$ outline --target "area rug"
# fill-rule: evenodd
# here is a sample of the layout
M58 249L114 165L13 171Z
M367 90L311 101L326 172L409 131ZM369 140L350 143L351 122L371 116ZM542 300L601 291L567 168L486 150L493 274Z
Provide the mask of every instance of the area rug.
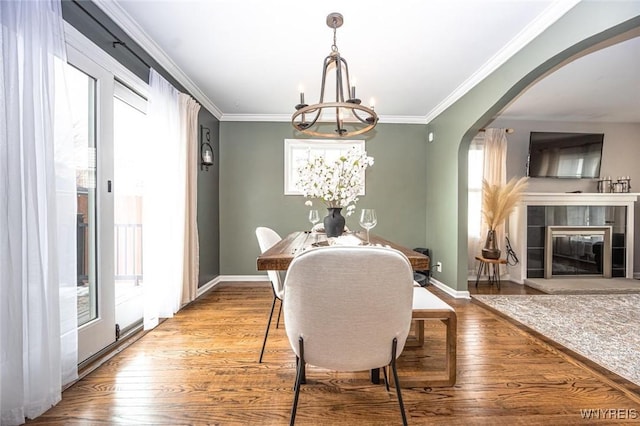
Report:
M640 324L640 294L624 295L472 295L474 299L532 329L553 341L585 357L612 372L640 386L640 335L638 331Z
M548 294L623 294L640 293L640 280L621 278L600 278L594 277L576 278L562 277L564 278L540 279L525 279L524 284Z

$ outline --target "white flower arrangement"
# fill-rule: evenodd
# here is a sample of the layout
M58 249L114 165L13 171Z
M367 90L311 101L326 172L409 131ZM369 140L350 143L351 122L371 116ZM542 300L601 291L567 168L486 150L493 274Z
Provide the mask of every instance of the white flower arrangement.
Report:
M358 194L362 191L364 184L364 172L367 167L374 165L374 158L367 155L366 151L353 147L333 162L329 162L322 156L313 157L301 164L297 169L298 173L297 186L306 198L316 198L322 200L328 208L347 208L346 215L351 215L355 209L355 205L358 200ZM310 205L309 199L304 205Z

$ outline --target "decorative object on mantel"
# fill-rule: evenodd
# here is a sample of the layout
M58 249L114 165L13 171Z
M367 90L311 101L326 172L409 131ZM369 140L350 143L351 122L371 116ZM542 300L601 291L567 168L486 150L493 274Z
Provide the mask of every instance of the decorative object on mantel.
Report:
M631 180L629 176L625 176L619 177L615 181L609 176L605 176L597 181L597 189L599 193L629 193L631 188L630 182Z
M333 43L331 47L331 52L324 60L319 103L310 105L305 104L304 93L301 89L299 104L295 106L296 112L292 115L291 123L295 129L305 134L322 137L335 137L336 133L339 137L347 137L362 134L371 130L377 125L378 117L372 106L368 107L361 105L361 100L356 97L355 84L351 85L347 62L340 54L336 42L336 29L342 26L344 20L342 14L334 12L328 15L326 22L329 27L333 29ZM327 73L331 70L335 75L335 86L330 87L330 91L335 89L335 102L325 102L324 97L325 93ZM321 130L318 125L323 123L318 121L325 114L331 114L336 126L335 130L329 133ZM306 120L308 115L312 116L311 121Z
M212 147L210 143L210 129L203 126L201 126L201 134L200 157L200 166L201 170L209 171L209 166L213 165L214 156Z
M499 259L501 254L496 237L496 228L504 222L520 200L523 192L527 185L528 178L523 177L517 180L513 178L504 185L492 185L483 179L483 194L482 213L488 228L487 236L484 247L482 250L482 256L487 259Z
M322 156L313 157L301 164L298 168L298 179L296 184L306 198L316 198L322 200L330 213L324 219L326 237L336 237L342 234L344 227L345 219L341 214L341 209L347 208L347 216L352 214L358 200L358 195L364 187L364 172L368 166L372 166L374 162L373 157L368 156L364 150L353 147L344 155L332 162L327 160ZM305 204L309 206L313 204L309 199Z

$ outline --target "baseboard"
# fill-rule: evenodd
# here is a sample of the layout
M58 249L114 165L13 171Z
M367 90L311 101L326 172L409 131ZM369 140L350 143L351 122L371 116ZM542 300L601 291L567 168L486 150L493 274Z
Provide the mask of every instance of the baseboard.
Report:
M207 292L219 284L223 282L230 283L235 286L252 285L257 285L254 283L269 283L269 279L267 275L219 275L219 276L200 287L197 292L197 297L199 297L203 294Z
M633 278L636 279L640 279L640 272L634 272L633 274Z
M221 276L218 276L197 289L196 298L198 298L213 288L221 282L222 282Z
M455 298L466 299L470 299L470 295L469 291L462 291L456 290L443 283L432 277L431 277L429 281L434 286L443 291L449 295Z
M261 281L268 282L269 280L268 275L220 275L221 281L228 282L263 282Z
M254 283L260 282L269 283L268 275L221 275L198 289L197 297L214 287L221 282L230 283L234 283L231 285L255 285ZM443 283L432 277L431 276L429 283L455 298L470 299L470 293L467 291L461 291L455 290Z

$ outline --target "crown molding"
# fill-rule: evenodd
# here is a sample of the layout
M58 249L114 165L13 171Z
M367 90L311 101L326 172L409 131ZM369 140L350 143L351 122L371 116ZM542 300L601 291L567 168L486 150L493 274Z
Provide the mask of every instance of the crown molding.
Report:
M182 85L189 91L191 95L207 109L219 120L222 116L222 112L187 76L171 59L141 28L117 3L109 0L93 0L93 2L129 36L138 44L156 61Z
M379 123L392 124L421 124L426 125L427 123L425 116L384 116L380 115L378 121Z
M387 116L378 118L380 123L417 124L427 124L452 105L524 47L574 7L581 0L557 0L548 7L477 71L434 108L423 117L409 116ZM257 122L290 122L290 116L282 114L257 115L253 114L224 114L187 76L171 59L116 2L108 0L93 0L98 7L173 76L206 108L220 121Z
M223 114L219 121L224 122L287 122L291 122L291 115L285 114Z
M473 88L492 73L553 24L582 0L558 0L549 6L537 17L524 28L508 43L470 77L459 86L424 117L424 121L428 123L439 115L461 98Z
M285 114L262 114L258 115L254 114L224 114L219 118L221 122L291 122L291 115ZM378 123L387 124L426 124L425 117L421 116L379 116L379 120Z

